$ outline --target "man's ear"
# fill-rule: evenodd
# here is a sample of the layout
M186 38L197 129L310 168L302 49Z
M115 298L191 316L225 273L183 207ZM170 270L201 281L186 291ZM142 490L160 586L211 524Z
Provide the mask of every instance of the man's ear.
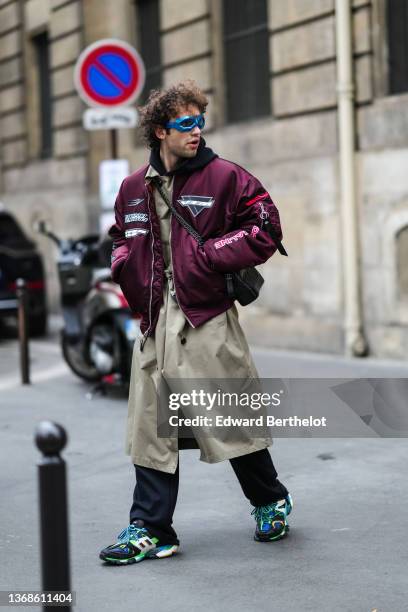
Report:
M155 129L154 127L155 135L159 140L163 140L165 137L167 132L166 128L165 128L161 126L156 126Z

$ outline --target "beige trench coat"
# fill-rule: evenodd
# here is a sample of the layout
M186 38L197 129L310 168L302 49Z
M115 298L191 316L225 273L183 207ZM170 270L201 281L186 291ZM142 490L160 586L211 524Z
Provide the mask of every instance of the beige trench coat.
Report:
M126 451L134 464L174 474L178 463L178 438L158 438L157 433L157 390L161 374L165 378L225 378L258 379L258 374L250 353L248 345L238 319L238 312L235 305L227 311L213 318L197 328L192 328L185 318L177 303L171 295L173 285L171 277L165 282L163 300L155 333L147 340L141 353L138 340L134 346L129 396L126 441ZM201 452L200 459L212 463L247 454L268 447L272 442L270 437L252 438L244 428L240 428L239 435L234 434L234 440L224 440L213 437L203 437L195 436ZM159 217L167 275L171 271L170 232L170 211L155 189L155 205ZM173 181L171 177L162 177L164 186L171 201ZM147 180L158 173L150 166L146 175Z

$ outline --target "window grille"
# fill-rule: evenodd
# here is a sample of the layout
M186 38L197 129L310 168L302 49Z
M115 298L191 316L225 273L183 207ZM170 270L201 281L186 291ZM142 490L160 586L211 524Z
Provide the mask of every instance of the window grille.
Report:
M41 158L48 158L52 156L53 141L52 122L52 110L51 87L49 49L48 33L44 32L32 38L35 49L37 59L39 91L39 111L40 133L40 151L39 153Z
M141 97L142 102L146 101L151 89L161 88L162 82L162 68L160 38L160 25L159 0L137 0L138 22L139 26L138 39L139 43L138 48L144 62L146 70L146 79L144 88Z
M404 92L408 91L408 4L407 0L388 0L387 5L388 56L389 72L389 91L391 94Z
M269 115L271 111L270 93L269 40L267 8L267 0L223 0L223 22L224 58L226 86L226 113L228 122L237 122L256 117Z

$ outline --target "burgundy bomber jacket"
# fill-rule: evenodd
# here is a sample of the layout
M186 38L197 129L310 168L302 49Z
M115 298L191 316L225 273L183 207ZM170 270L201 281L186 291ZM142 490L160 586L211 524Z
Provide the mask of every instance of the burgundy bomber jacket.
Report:
M238 271L243 268L262 264L273 255L277 247L269 233L262 229L262 217L266 212L280 241L282 237L279 213L269 194L255 177L239 166L213 154L209 162L191 172L175 174L172 205L205 240L204 246L200 247L197 242L173 216L171 220L171 248L174 285L179 306L192 327L197 327L231 307L234 302L226 295L226 283L224 273ZM123 181L115 203L115 223L108 232L114 239L112 255L112 277L121 287L131 309L141 314L142 347L145 339L154 332L163 298L164 266L159 220L155 208L153 186L145 180L146 164Z

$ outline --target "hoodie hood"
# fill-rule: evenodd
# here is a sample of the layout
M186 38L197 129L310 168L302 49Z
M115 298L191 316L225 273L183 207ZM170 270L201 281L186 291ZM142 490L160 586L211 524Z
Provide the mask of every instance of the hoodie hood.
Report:
M211 161L218 156L211 148L207 147L204 138L200 137L200 141L196 155L192 158L187 158L181 161L177 167L169 172L166 171L160 156L160 149L158 148L152 149L149 161L155 170L162 176L171 176L181 174L189 174L206 166Z

